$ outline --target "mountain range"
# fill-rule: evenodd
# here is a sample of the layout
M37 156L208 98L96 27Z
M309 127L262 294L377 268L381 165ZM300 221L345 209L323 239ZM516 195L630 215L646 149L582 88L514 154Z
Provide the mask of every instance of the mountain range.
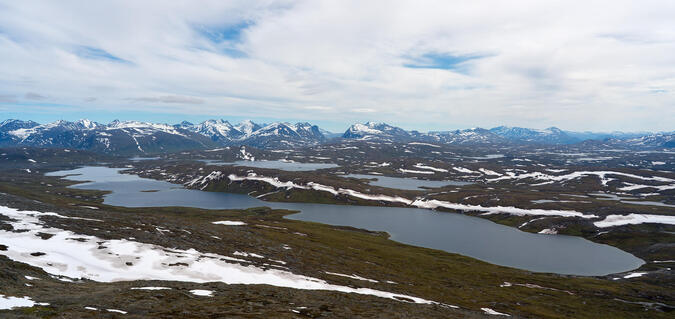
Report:
M0 122L0 147L28 146L70 148L117 154L139 154L245 145L270 149L283 149L315 145L338 139L398 142L426 142L464 145L479 144L483 145L498 144L546 144L551 145L574 144L589 140L601 141L605 144L640 148L675 147L675 132L651 133L647 132L633 133L616 132L608 133L580 132L565 131L557 128L537 129L501 126L489 129L477 128L449 131L433 131L425 133L410 131L383 123L369 122L350 126L342 135L329 132L307 122L292 123L280 122L261 124L247 120L234 125L225 120L209 120L196 124L185 121L174 125L134 121L115 121L105 124L87 120L70 121L58 121L46 124L10 119Z

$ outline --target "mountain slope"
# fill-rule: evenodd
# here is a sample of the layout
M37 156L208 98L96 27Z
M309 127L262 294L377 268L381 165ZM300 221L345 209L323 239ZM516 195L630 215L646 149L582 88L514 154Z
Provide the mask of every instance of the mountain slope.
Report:
M583 141L583 139L571 136L564 131L554 127L550 127L546 129L540 130L518 127L501 126L490 129L490 132L512 141L519 142L523 142L547 144L571 144Z
M87 120L81 120L74 122L58 121L37 126L32 123L14 123L0 128L3 137L0 141L0 146L29 146L71 148L118 154L145 153L211 147L216 145L206 137L192 132L169 125L132 121L122 122L117 120L105 125Z
M0 123L0 146L29 146L70 148L117 154L127 154L150 153L210 148L233 145L249 145L263 148L274 147L295 147L313 145L322 142L326 139L318 127L305 122L293 124L278 122L262 126L247 120L235 126L224 120L207 120L197 125L184 121L179 124L173 125L133 121L114 121L106 125L87 120L81 120L74 122L58 121L41 125L31 121L7 120Z
M385 123L367 122L363 124L358 123L349 127L346 132L342 136L343 138L352 139L411 139L411 134L403 129L389 125Z

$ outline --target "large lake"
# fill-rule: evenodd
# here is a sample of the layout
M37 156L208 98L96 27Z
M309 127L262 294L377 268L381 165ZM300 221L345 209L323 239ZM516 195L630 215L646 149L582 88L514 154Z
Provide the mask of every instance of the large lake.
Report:
M413 245L437 249L472 257L495 264L539 272L581 275L601 275L632 270L645 263L640 259L615 247L595 243L579 237L559 235L545 235L523 232L518 229L497 224L485 219L459 214L412 208L402 208L296 203L279 203L262 201L248 195L200 191L185 189L178 185L119 173L122 169L102 167L84 167L79 169L49 173L50 177L69 175L65 179L88 182L72 186L81 189L106 190L113 192L104 196L104 204L131 207L183 206L210 209L232 209L264 206L301 211L286 218L355 227L388 232L392 240ZM142 192L150 190L155 192Z

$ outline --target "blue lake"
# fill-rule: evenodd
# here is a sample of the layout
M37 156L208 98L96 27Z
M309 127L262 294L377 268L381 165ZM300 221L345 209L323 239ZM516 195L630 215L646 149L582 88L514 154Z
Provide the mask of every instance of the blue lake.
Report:
M184 189L179 185L119 173L122 169L102 167L84 167L79 169L48 173L52 176L65 176L67 180L88 181L72 187L80 189L105 190L112 192L104 197L104 204L129 207L146 207L179 206L209 209L238 209L265 206L280 209L296 210L301 212L287 217L291 219L354 227L388 232L393 240L408 244L442 250L476 258L490 263L539 272L580 275L601 275L632 270L643 264L642 260L615 247L595 243L579 237L559 235L545 235L523 232L515 228L497 224L485 219L455 213L439 212L414 208L394 208L388 207L264 202L248 195L212 192Z

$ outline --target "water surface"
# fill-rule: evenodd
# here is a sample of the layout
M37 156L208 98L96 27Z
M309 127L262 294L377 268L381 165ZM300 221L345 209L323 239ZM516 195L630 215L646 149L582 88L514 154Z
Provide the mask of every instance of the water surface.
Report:
M368 184L371 185L390 188L408 190L423 190L426 188L437 188L450 185L459 186L473 184L468 182L454 181L438 181L422 180L414 178L390 177L386 176L362 174L349 174L345 175L337 175L341 177L349 177L361 179L369 179Z
M579 237L559 235L542 235L523 232L515 228L497 224L485 219L459 214L412 208L394 208L388 207L265 202L247 195L190 190L171 183L142 178L134 175L119 174L120 169L101 167L86 167L73 170L54 172L47 175L56 176L79 174L64 177L69 180L90 181L72 186L81 189L107 190L113 192L104 196L104 204L131 207L183 206L210 209L238 209L265 206L280 209L297 210L301 213L287 216L292 219L355 227L388 232L393 240L408 244L442 250L472 257L495 264L540 272L582 275L601 275L632 270L642 265L643 261L628 253L611 246L595 243ZM158 190L155 192L142 192L145 190Z

